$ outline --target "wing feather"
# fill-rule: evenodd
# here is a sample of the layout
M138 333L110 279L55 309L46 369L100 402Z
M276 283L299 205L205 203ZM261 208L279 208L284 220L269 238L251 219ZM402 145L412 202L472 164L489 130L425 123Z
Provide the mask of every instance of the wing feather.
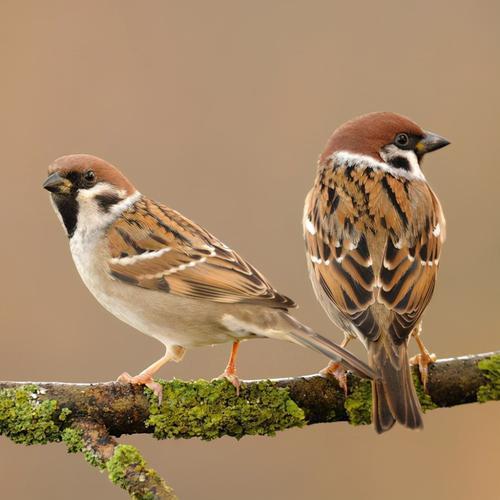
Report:
M224 303L239 303L260 304L276 308L284 309L295 307L295 303L287 297L278 293L256 269L212 235L177 212L143 197L132 209L124 213L108 230L109 249L111 256L109 268L112 277L143 288L168 292L175 295Z

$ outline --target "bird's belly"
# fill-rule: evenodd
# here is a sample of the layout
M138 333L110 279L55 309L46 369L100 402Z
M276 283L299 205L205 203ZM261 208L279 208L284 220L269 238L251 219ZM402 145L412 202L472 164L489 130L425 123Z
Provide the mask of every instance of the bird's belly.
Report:
M175 296L164 292L145 289L117 281L110 276L105 266L107 256L103 258L102 251L90 250L72 242L71 248L74 261L81 278L89 290L103 307L116 317L141 332L158 340L166 345L178 345L186 348L197 347L233 341L236 337L219 320L219 312L216 304L209 303L195 304L193 300Z

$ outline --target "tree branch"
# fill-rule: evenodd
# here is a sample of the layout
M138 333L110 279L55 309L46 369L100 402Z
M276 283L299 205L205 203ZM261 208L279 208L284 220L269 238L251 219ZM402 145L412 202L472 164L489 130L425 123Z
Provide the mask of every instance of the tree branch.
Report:
M301 377L243 383L239 398L231 384L225 381L160 381L164 390L162 406L148 389L121 383L76 384L52 382L0 382L0 433L19 443L30 444L64 441L71 452L81 451L91 464L108 471L111 480L128 491L134 499L175 499L174 493L155 472L148 468L137 450L131 446L118 444L112 436L152 432L156 438L193 438L212 439L227 435L239 438L245 435L270 435L287 428L324 422L347 421L354 425L370 423L371 414L371 383L349 374L349 393L347 397L336 381L315 375ZM439 360L429 367L428 395L422 391L417 369L413 369L416 386L424 410L500 399L500 352Z
M132 498L148 498L162 500L176 500L177 498L173 491L154 470L147 468L143 459L137 450L132 446L119 444L114 438L110 436L105 426L101 423L91 420L75 420L70 428L63 430L63 439L68 445L69 451L75 452L82 451L88 462L102 470L107 470L111 481L127 491Z

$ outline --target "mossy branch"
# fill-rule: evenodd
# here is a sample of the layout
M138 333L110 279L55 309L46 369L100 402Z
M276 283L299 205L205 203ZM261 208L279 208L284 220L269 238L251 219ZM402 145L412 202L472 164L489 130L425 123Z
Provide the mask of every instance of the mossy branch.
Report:
M0 382L0 433L16 442L28 445L64 441L70 452L82 452L89 463L108 472L110 479L136 499L175 499L174 493L153 470L147 467L144 460L134 447L117 443L113 436L141 433L153 433L156 438L198 438L209 440L226 435L240 438L246 435L273 435L280 430L323 422L347 421L354 425L370 423L371 393L369 382L350 375L348 380L350 391L347 397L334 380L315 375L267 381L250 381L242 384L240 396L236 396L234 387L226 381L160 381L164 389L162 407L148 389L121 383L74 384L51 382ZM500 352L439 360L429 368L428 393L423 392L416 368L414 376L422 406L425 410L500 399Z
M135 447L118 443L108 432L105 426L98 422L91 420L76 419L71 426L62 430L62 440L66 443L69 453L82 452L87 462L103 471L107 471L109 478L113 483L127 491L132 499L145 500L177 500L176 496L172 490L153 469L148 468L140 453Z

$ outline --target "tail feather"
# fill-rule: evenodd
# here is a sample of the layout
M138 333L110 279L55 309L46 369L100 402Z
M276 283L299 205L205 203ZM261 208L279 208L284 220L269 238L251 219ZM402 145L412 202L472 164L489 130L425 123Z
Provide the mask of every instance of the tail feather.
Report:
M398 346L398 364L394 363L393 353L388 353L381 340L370 345L368 352L370 365L379 371L380 378L372 383L373 405L373 422L377 432L381 433L390 429L396 421L405 426L412 429L424 428L421 409L412 378L407 353L407 347L405 343Z
M286 315L286 319L293 327L288 334L290 340L321 353L328 357L332 360L341 364L346 368L357 374L358 376L372 380L377 379L378 375L374 369L350 352L333 342L315 332L290 316Z

